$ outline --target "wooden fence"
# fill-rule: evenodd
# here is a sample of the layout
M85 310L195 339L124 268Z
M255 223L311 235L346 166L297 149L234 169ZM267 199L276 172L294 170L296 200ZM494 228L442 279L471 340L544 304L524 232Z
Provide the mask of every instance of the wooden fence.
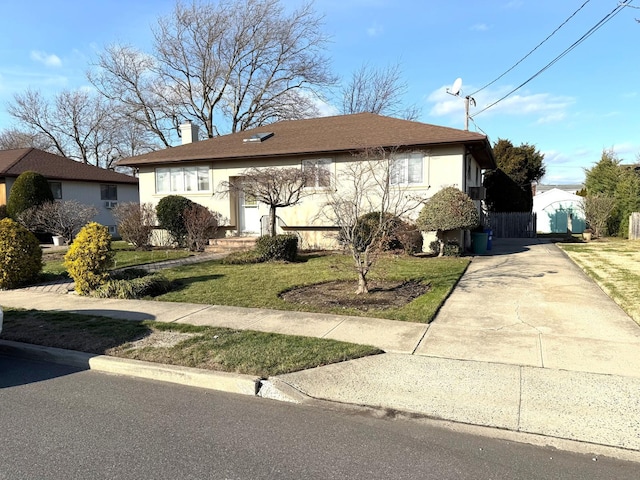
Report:
M629 224L629 239L634 240L640 240L640 212L635 212L630 215Z
M536 234L537 220L536 213L520 212L487 212L482 215L482 220L483 224L492 230L494 238L535 238Z

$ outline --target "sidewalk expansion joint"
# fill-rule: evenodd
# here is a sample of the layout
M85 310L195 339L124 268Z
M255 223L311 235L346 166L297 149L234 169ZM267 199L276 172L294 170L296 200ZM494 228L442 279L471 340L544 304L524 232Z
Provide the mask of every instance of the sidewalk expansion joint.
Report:
M523 366L518 367L519 381L519 388L518 401L517 422L516 431L520 432L521 428L521 411L522 407L523 385Z
M335 330L340 326L347 320L345 319L341 320L339 320L341 321L325 333L319 338L324 338Z
M212 306L210 305L206 305L202 308L184 315L166 323L175 323L194 314L199 313L210 308Z

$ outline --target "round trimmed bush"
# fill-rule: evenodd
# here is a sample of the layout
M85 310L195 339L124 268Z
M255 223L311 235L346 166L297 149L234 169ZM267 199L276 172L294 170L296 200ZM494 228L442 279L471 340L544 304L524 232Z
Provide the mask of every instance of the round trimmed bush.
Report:
M55 201L49 185L45 177L38 173L33 171L26 171L19 175L11 188L7 204L7 213L10 218L17 219L18 215L30 208L42 205L43 203Z
M370 212L363 215L357 220L356 227L354 231L354 246L360 251L364 251L372 242L379 242L378 247L384 251L393 251L401 250L408 254L414 254L422 251L423 241L422 235L416 226L404 221L398 217L389 213L385 213L384 220L386 224L386 231L380 232L376 237L376 232L379 228L380 216L380 212Z
M259 238L256 243L256 251L260 257L265 261L273 260L292 261L296 259L298 248L298 238L294 235L277 235L275 236L264 236Z
M36 237L24 227L9 218L0 220L0 289L12 288L36 279L42 268L42 251Z
M185 211L193 206L194 202L180 195L169 195L160 200L156 207L156 214L158 221L160 227L166 230L180 247L184 247L186 244L187 229L185 225Z
M75 290L80 294L87 295L108 280L108 270L111 266L113 261L113 252L111 248L111 237L106 226L101 225L95 222L91 222L81 229L65 256L64 264L69 274L75 282Z

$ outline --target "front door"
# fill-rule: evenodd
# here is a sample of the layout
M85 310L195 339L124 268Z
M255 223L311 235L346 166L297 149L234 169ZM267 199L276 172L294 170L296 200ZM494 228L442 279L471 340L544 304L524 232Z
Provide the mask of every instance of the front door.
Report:
M240 192L239 197L240 234L259 234L261 229L260 221L260 217L257 200L251 195Z

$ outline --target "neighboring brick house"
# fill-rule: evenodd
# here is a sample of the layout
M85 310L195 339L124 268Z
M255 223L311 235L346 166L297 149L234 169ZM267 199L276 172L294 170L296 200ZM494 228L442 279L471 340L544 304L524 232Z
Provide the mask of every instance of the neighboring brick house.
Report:
M24 149L0 150L0 205L5 205L9 197L12 185L20 174L26 171L34 171L44 176L48 181L55 199L62 200L75 200L81 203L95 206L98 211L95 221L108 227L113 235L117 235L116 223L111 210L120 202L139 202L138 179L134 177L82 163L57 155L33 148Z
M395 181L412 195L428 198L443 187L453 185L468 193L478 200L482 198L482 170L495 168L495 160L487 137L477 133L366 113L280 122L253 129L197 142L197 129L189 123L182 126L183 145L121 160L118 165L136 168L138 172L141 202L155 203L168 194L179 194L208 207L229 219L227 230L236 235L259 234L262 230L261 219L268 215L267 207L247 199L218 195L222 183L232 178L242 177L243 171L252 167L303 167L312 165L327 173L326 179L337 174L349 162L359 161L356 153L366 148L393 148L397 167ZM279 209L277 213L288 230L300 232L307 246L323 246L328 226L318 220L318 209L323 200L323 190L329 186L319 181L313 194L298 205Z

